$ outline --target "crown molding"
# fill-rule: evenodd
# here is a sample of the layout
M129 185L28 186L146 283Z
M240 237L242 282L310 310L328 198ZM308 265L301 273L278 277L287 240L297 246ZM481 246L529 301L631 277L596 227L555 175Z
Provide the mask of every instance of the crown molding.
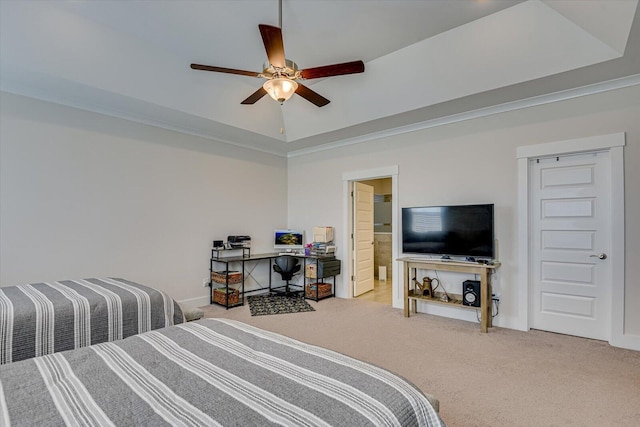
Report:
M403 134L455 123L489 116L563 101L634 86L640 84L640 73L630 76L552 93L510 102L482 108L439 118L368 134L330 143L289 152L286 157L295 157L371 141Z

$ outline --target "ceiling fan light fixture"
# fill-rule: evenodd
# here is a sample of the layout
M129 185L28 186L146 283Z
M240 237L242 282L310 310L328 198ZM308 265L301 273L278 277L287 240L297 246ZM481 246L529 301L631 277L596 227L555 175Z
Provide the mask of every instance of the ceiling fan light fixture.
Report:
M298 83L293 80L285 77L275 77L266 81L263 85L264 90L275 100L282 104L290 98L294 94L298 87Z

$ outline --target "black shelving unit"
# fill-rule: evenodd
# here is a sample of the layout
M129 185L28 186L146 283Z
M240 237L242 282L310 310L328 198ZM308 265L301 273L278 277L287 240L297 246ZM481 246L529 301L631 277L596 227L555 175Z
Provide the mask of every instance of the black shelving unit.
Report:
M304 261L304 295L306 299L317 301L335 296L335 281L336 275L340 274L340 261L331 255L332 256L305 256ZM320 296L320 286L322 282L319 280L332 278L330 294L326 295ZM319 267L326 262L334 262L338 263L338 271L333 274L326 274L324 269ZM309 262L315 264L316 277L311 277L307 275L307 266ZM312 288L311 296L308 293L306 288L314 286L313 280L316 280L314 293Z
M224 306L227 309L237 306L244 305L244 264L239 272L242 276L240 283L229 283L230 272L229 267L230 263L250 258L250 248L246 247L227 249L223 248L213 248L211 253L209 286L210 288L210 303ZM225 273L225 283L218 283L213 280L213 273L221 271ZM214 293L218 289L224 289L224 304L214 299ZM242 251L242 256L221 257L221 253L226 252L232 252L235 251ZM234 291L238 291L237 301L230 303L231 297L230 288ZM224 264L224 269L220 270L213 267ZM232 285L239 285L237 288Z

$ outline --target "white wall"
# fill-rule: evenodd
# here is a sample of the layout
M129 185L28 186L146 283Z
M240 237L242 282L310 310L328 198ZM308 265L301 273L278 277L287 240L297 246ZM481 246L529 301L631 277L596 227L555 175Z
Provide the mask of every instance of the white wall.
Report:
M496 238L499 242L499 257L502 264L493 290L501 294L500 315L493 321L497 326L518 327L518 252L517 213L518 183L516 150L519 146L571 139L586 136L626 132L625 161L626 269L626 288L625 333L640 336L640 311L633 309L640 304L640 264L637 259L640 249L640 200L637 187L640 182L640 86L565 101L403 134L318 153L297 156L289 160L289 219L292 224L309 229L318 224L335 225L339 242L346 231L343 225L343 173L399 165L397 200L400 207L420 205L477 203L495 203ZM339 290L346 295L347 273L339 277ZM346 261L345 248L339 248L339 256ZM457 316L458 309L450 309L450 315Z
M210 250L213 239L225 240L231 233L252 235L254 251L272 251L272 230L287 223L286 159L190 136L2 92L0 111L0 285L5 286L34 282L99 276L122 277L167 291L173 298L206 304L208 291L201 282L209 273Z
M164 130L3 93L0 98L0 286L31 282L93 276L118 276L160 287L179 300L204 298L207 294L201 279L207 275L211 241L232 234L251 234L255 251L270 251L273 227L286 225L311 231L315 225L335 225L337 243L343 240L343 173L398 165L398 207L426 204L493 202L496 206L496 231L502 264L494 288L502 297L497 326L518 327L517 147L595 135L625 132L625 247L626 251L625 292L625 333L640 337L640 312L634 309L640 304L640 220L640 199L637 188L640 178L640 87L634 87L394 136L331 150L285 159ZM338 292L346 296L346 273L338 277ZM337 256L346 261L345 248L339 246Z

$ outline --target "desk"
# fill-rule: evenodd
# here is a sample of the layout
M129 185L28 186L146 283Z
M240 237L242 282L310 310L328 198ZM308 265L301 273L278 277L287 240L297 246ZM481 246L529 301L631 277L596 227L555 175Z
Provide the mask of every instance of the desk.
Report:
M459 308L472 309L476 310L479 308L463 305L461 301L451 302L444 302L434 298L425 297L414 292L410 287L412 279L417 277L417 269L433 270L437 270L479 275L481 284L480 295L481 331L485 333L488 332L488 328L492 326L492 314L491 310L492 302L492 295L490 277L490 272L495 268L499 267L499 263L492 265L473 263L460 262L413 258L401 258L397 260L403 262L404 268L404 313L405 317L410 317L410 303L412 302L414 314L416 312L418 300L432 303L443 304Z
M222 270L228 272L230 263L241 263L242 280L240 284L238 302L230 304L228 297L225 304L221 304L214 300L214 290L224 288L227 295L229 295L230 284L227 276L226 283L209 282L210 290L210 302L225 306L227 309L235 306L244 305L244 295L250 293L263 291L276 292L285 286L272 287L272 268L273 260L281 255L277 253L251 254L247 251L243 251L243 255L224 257L219 257L220 251L213 248L210 264L210 272ZM269 280L268 287L262 285L254 278L256 282L261 287L247 291L245 289L245 281L247 277L252 277L252 273L255 268L260 262L265 260L269 260ZM334 259L334 256L322 256L298 254L286 255L287 256L293 256L303 260L301 270L304 277L302 288L305 298L312 299L317 301L324 298L318 298L318 289L317 285L315 298L307 295L305 288L307 278L305 272L308 261L315 262L317 267L320 260L325 260ZM224 269L218 269L213 267L217 264L224 264ZM335 295L335 289L333 289L330 295L325 297L330 297ZM332 288L335 288L335 276L333 276L333 281ZM301 286L292 283L290 286ZM249 269L248 266L253 264L253 267Z

